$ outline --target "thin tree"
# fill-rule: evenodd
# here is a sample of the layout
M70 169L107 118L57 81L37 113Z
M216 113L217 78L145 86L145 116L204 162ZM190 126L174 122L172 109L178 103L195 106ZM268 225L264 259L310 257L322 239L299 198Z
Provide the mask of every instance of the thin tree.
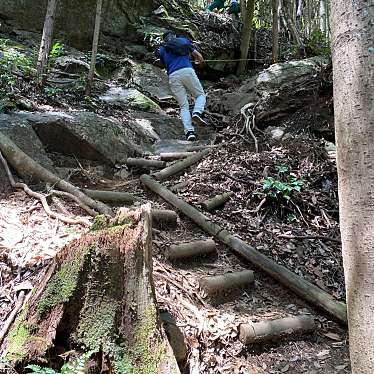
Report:
M373 1L357 0L333 0L331 17L332 27L332 53L334 77L334 105L337 148L337 160L339 187L339 205L348 316L350 354L353 374L372 374L374 366L374 249L374 89L373 65L374 59L374 25L373 21L374 7Z
M252 24L255 6L255 0L241 0L241 13L242 21L243 25L241 35L241 44L240 48L241 52L241 56L237 70L237 74L243 74L246 70L247 65L247 61L251 40Z
M278 61L279 49L279 15L278 11L279 5L279 0L272 0L272 62L275 63Z
M85 91L85 95L88 96L91 94L91 91L95 70L97 53L98 45L100 30L101 19L102 5L103 0L97 0L95 23L93 39L92 47L91 60L90 67L87 79L86 87Z
M54 27L54 22L58 0L48 0L48 2L43 31L38 57L37 64L37 74L39 82L42 86L44 80L43 78L45 70L46 65L48 61L48 58L51 47Z

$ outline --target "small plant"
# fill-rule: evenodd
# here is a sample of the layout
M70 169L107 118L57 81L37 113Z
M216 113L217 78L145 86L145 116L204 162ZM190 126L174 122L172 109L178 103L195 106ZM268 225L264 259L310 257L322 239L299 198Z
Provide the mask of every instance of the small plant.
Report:
M49 57L55 60L57 58L61 56L64 52L64 47L62 43L58 41L53 44L50 52Z
M44 92L48 97L53 98L62 93L64 91L60 88L56 87L45 87L44 90Z

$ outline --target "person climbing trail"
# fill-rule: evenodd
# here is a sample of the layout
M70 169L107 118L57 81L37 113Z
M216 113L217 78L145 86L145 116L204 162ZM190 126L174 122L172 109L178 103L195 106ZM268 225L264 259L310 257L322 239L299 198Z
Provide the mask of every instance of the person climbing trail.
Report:
M214 0L209 6L208 4L207 10L210 11L214 11L216 8L218 11L224 8L224 6L225 0Z
M204 59L201 53L196 50L189 39L182 37L177 37L173 31L168 31L163 34L163 45L158 49L157 54L162 64L166 68L169 79L170 89L178 102L180 107L180 114L184 128L185 136L188 141L192 141L196 140L196 133L193 124L200 125L208 125L202 117L206 102L206 96L203 88L192 66L190 55L199 63L203 63ZM194 110L193 108L192 117L189 108L188 93L192 94L195 99Z
M239 19L240 8L239 4L237 0L231 0L229 8L228 13L232 15L233 19Z

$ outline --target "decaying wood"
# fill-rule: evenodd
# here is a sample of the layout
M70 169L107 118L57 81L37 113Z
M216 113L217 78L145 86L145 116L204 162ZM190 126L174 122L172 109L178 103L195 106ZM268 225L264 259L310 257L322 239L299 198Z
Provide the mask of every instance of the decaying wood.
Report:
M28 195L37 199L41 202L44 209L48 216L58 219L64 223L73 224L81 224L86 226L90 226L91 224L89 221L83 218L71 218L61 214L52 211L48 203L45 195L31 190L27 184L18 182L16 183L11 173L7 163L0 150L0 160L3 165L5 169L10 183L12 187L17 189L21 189Z
M214 253L216 252L216 243L211 238L206 240L199 240L191 242L178 244L174 244L169 247L167 251L167 255L168 259L173 260L192 257L197 256Z
M93 199L105 202L107 202L122 203L127 205L131 205L136 201L139 199L132 194L127 192L110 191L100 190L83 189L82 191L88 196Z
M170 228L174 228L177 226L177 222L178 216L176 212L172 210L160 209L153 209L151 210L152 220L152 225L158 228L165 229Z
M160 157L162 161L172 161L177 160L184 159L192 155L194 153L190 152L180 152L176 153L160 153Z
M285 337L298 334L307 333L315 330L315 325L313 317L309 315L299 315L301 316L290 317L268 321L264 321L256 323L241 324L240 327L239 339L246 345L256 343L260 343L271 340L278 340Z
M49 362L54 359L53 355L61 355L74 349L78 355L90 351L99 352L92 355L91 362L96 367L95 372L102 372L108 365L113 373L123 372L124 363L128 372L147 373L179 373L178 367L170 346L159 322L159 315L156 303L152 275L152 258L150 212L150 205L131 211L121 208L118 216L110 222L109 228L105 227L84 235L61 250L48 268L32 296L11 328L2 349L6 351L6 358L13 365L35 362ZM58 349L54 349L54 344L58 345Z
M249 270L245 270L240 272L228 273L217 276L213 276L205 277L199 280L200 285L208 294L226 290L231 288L248 286L254 282L254 275L253 271Z
M231 192L226 192L222 194L214 196L214 197L209 199L205 201L201 204L204 209L208 211L212 211L221 207L230 199L230 197L234 195L234 193L230 191Z
M334 299L331 295L282 266L259 252L254 248L213 222L199 211L181 199L148 175L141 175L141 182L152 191L160 196L167 202L179 210L193 221L205 231L228 246L236 253L240 255L271 276L300 296L312 304L323 309L345 324L347 323L346 305Z
M153 168L162 169L166 167L166 161L152 160L141 158L128 158L124 161L127 166L131 166L145 168Z
M23 175L27 175L33 178L50 184L60 189L70 193L79 198L82 202L100 213L111 216L113 213L111 209L106 205L100 202L93 200L82 192L76 187L70 183L63 180L48 170L43 167L30 157L23 152L10 138L0 132L0 150L8 161L19 174Z
M154 174L152 175L159 181L164 181L170 177L178 173L195 164L205 157L207 155L210 153L210 149L208 149L192 155L187 158L177 162Z

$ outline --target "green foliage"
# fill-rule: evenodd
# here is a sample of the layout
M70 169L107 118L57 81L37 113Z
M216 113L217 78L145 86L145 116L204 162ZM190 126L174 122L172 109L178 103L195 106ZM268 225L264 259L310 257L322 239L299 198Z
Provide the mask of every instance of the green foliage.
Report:
M88 362L94 351L90 351L83 354L78 357L70 362L65 363L61 368L60 374L81 374L85 373L85 368ZM51 368L46 367L42 367L38 365L29 365L25 368L30 370L29 373L36 374L58 374L60 373Z
M49 56L50 58L55 59L61 56L64 52L64 47L62 43L58 41L56 41L52 46Z
M62 93L63 93L63 89L56 87L46 87L48 86L44 87L44 92L48 97L53 98Z
M316 55L330 55L331 53L331 49L329 46L329 42L325 35L319 29L315 29L311 34L306 46L309 51L309 54Z
M263 190L266 194L266 196L274 200L282 200L289 201L294 194L300 192L302 187L304 183L304 178L299 179L292 175L285 175L288 171L288 167L283 165L277 165L276 168L278 174L278 178L269 177L264 180L263 185Z

